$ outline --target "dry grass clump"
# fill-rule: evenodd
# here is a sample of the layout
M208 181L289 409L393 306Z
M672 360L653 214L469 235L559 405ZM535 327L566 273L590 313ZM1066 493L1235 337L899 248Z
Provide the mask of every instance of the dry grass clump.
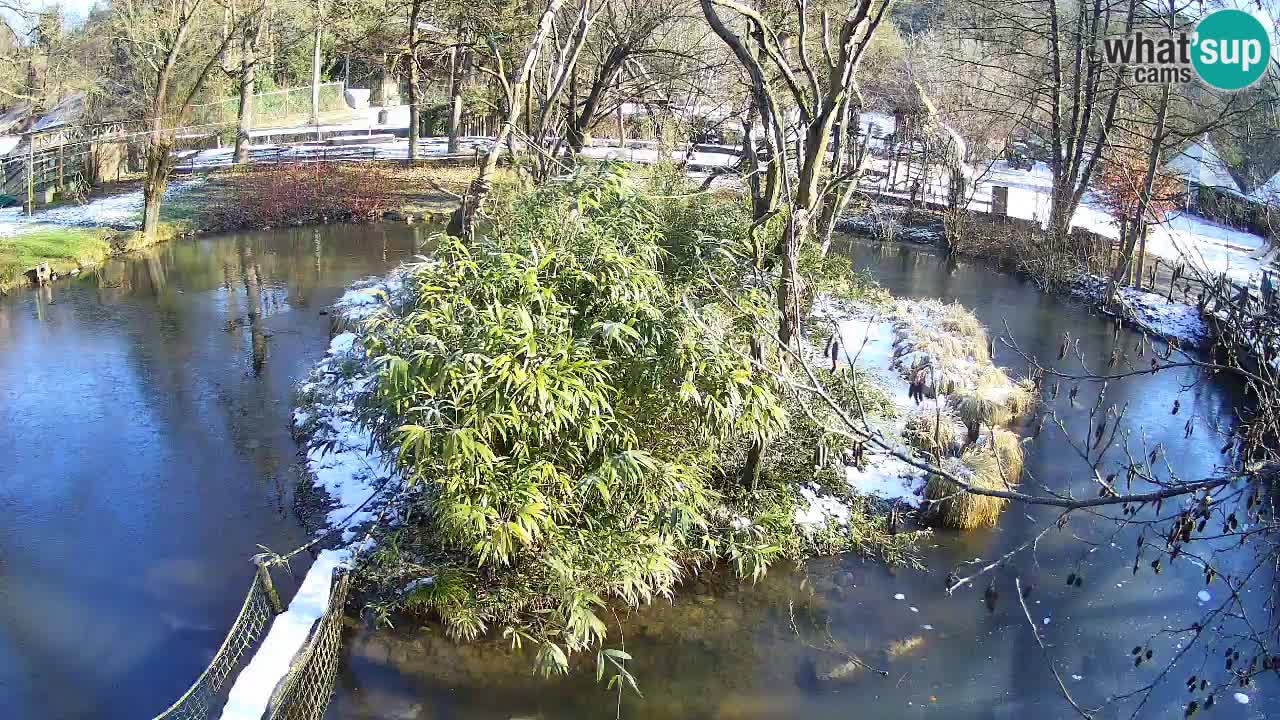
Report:
M958 419L949 409L914 412L906 419L903 431L903 440L911 447L922 452L942 456L955 454L964 442L963 431Z
M929 301L912 301L898 300L895 317L894 365L928 397L951 394L958 389L973 386L984 371L992 368L986 332L976 318L960 305Z
M964 530L995 526L1002 512L1009 503L1006 499L973 494L965 491L939 476L930 476L925 488L925 496L930 502L930 517L943 527ZM975 487L996 490L1007 490L1013 485L1008 481L1000 459L990 450L970 449L959 459L944 463L945 470Z
M989 360L987 336L985 329L971 312L958 303L946 304L938 303L939 307L937 313L939 324L944 331L969 339L978 346L970 349L976 353L975 357L984 357Z
M1030 411L1036 401L1030 381L1013 381L1000 369L992 367L983 372L971 388L961 388L949 398L949 403L968 429L970 442L976 441L982 427L994 428L1005 425Z
M976 450L980 452L991 452L997 460L1004 478L1011 485L1016 485L1020 480L1024 466L1024 456L1021 438L1016 434L1003 428L995 428L982 434L975 446Z

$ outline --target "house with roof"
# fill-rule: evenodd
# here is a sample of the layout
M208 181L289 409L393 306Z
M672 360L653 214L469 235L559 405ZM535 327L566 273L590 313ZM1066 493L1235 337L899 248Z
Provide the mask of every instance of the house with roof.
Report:
M1248 194L1249 200L1264 206L1280 207L1280 170L1269 179L1261 184Z
M1167 167L1185 179L1187 186L1187 195L1193 205L1201 187L1241 198L1245 195L1206 133L1200 140L1192 143L1169 161Z

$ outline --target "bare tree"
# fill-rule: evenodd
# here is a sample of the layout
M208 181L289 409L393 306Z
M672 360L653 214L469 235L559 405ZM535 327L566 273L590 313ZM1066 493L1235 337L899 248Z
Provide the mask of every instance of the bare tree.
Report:
M237 117L237 128L234 151L234 162L238 164L248 163L249 159L250 134L254 119L254 97L256 90L259 59L259 48L269 21L269 0L265 0L254 10L257 20L244 22L240 40L239 99Z
M490 38L488 42L494 68L483 68L501 87L505 102L504 119L477 173L461 203L452 216L448 232L459 237L468 238L472 236L478 209L490 193L492 178L505 145L516 127L535 65L552 30L556 14L564 4L564 0L549 0L525 51L523 60L513 77L507 76L503 59L495 39Z
M112 6L115 30L126 65L122 70L121 84L125 97L142 111L148 126L146 172L144 192L143 234L153 238L159 225L161 204L171 169L176 130L184 120L226 48L252 14L242 16L233 30L218 36L201 30L216 27L212 0L177 0L173 3L154 0L125 0Z

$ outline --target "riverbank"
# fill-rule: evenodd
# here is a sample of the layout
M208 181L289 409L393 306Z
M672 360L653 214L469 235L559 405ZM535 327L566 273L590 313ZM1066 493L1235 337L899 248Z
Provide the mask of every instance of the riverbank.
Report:
M46 263L54 277L74 276L113 258L178 238L230 232L316 224L383 221L430 222L446 216L475 173L472 168L412 166L393 163L258 166L222 170L200 178L171 180L166 195L159 232L148 240L140 232L143 196L139 187L94 198L82 204L61 203L27 216L19 208L0 210L0 295L32 283L26 273Z
M1106 303L1107 279L1098 275L1081 272L1065 282L1048 283L1019 263L1016 249L978 242L968 249L951 247L946 238L947 229L937 213L910 210L899 206L882 207L873 205L840 221L838 231L869 237L878 241L914 243L936 247L952 255L981 262L999 271L1025 275L1036 279L1045 290L1083 301L1100 313L1122 318L1147 334L1165 340L1173 340L1184 348L1206 350L1211 348L1215 339L1214 333L1196 305L1174 300L1173 293L1161 293L1133 287L1119 287L1115 303Z

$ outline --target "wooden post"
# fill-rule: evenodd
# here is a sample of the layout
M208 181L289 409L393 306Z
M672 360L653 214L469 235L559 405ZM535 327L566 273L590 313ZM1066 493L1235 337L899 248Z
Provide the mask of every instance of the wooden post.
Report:
M283 613L284 609L279 596L275 588L270 574L268 565L264 554L253 555L251 559L257 567L257 575L272 606L274 613L277 614Z
M34 147L35 137L33 134L29 139L29 150L27 168L27 215L31 216L34 205Z
M1006 217L1008 214L1008 205L1009 187L996 185L991 187L991 200L992 210L991 214L1000 217Z
M59 145L58 158L58 189L61 193L64 189L65 176L64 167L64 153L65 143Z

